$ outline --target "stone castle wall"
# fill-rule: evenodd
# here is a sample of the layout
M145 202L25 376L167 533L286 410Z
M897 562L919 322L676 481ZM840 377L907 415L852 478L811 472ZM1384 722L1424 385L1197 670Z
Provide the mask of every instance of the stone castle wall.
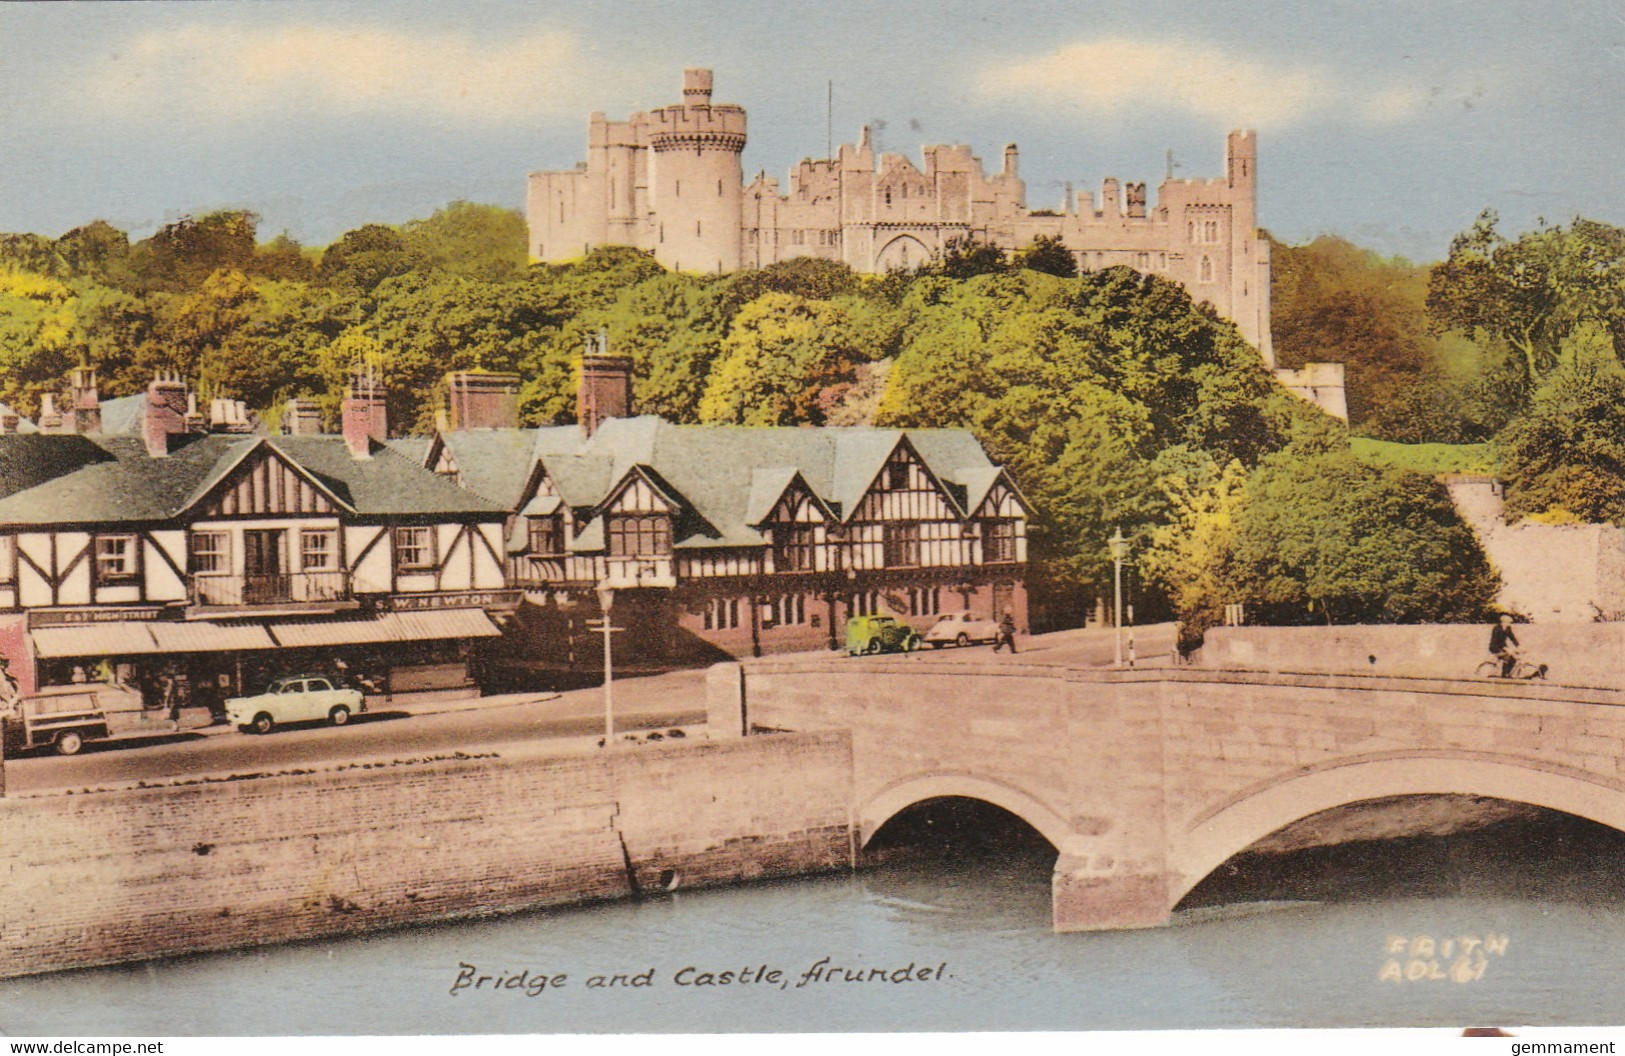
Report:
M828 732L740 741L592 749L569 755L461 759L203 783L0 800L0 864L9 894L0 913L0 977L175 954L355 933L422 922L850 866L850 739Z
M834 158L804 160L790 175L787 191L764 173L745 185L739 159L747 138L745 109L711 102L712 72L693 68L684 72L684 101L614 122L595 112L589 118L587 159L572 170L531 173L527 195L530 253L542 261L567 261L605 243L648 249L666 268L719 273L806 256L841 261L863 274L919 266L953 239L970 237L1019 250L1040 236L1061 238L1086 270L1123 266L1176 280L1231 320L1271 366L1269 243L1256 230L1257 145L1254 132L1235 131L1227 138L1223 178L1162 180L1150 202L1145 184L1103 180L1099 197L1086 192L1067 196L1058 210L1029 209L1015 145L1005 148L1002 167L991 175L966 145L925 146L919 167L902 155L876 153L866 128L858 143L841 145Z

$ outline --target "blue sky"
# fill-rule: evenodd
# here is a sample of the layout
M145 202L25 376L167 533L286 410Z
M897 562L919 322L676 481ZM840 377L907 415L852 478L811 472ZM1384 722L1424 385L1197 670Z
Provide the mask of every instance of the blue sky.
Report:
M1619 174L1625 169L1625 2L1508 3L1474 0L1190 4L1173 0L831 3L642 2L285 3L0 4L0 229L55 235L100 216L140 237L179 215L242 206L262 214L262 238L280 231L319 245L366 221L404 222L457 198L521 207L527 171L569 167L584 156L586 113L597 108L614 117L678 100L682 66L714 67L718 100L744 104L751 120L744 166L777 174L825 149L826 81L833 80L836 143L872 122L881 146L916 158L923 142L968 142L993 167L1007 142L1018 143L1031 207L1055 206L1067 182L1094 190L1104 176L1157 183L1172 148L1181 176L1218 177L1228 128L1260 130L1260 222L1288 242L1333 232L1383 252L1434 260L1483 207L1497 208L1509 233L1579 215L1625 225Z

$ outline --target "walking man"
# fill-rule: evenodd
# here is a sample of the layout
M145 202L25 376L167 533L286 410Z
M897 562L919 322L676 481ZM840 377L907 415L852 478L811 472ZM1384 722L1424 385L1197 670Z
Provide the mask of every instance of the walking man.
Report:
M1006 608L998 625L998 630L993 649L996 654L1001 648L1007 644L1013 656L1017 652L1015 638L1016 627L1012 611Z

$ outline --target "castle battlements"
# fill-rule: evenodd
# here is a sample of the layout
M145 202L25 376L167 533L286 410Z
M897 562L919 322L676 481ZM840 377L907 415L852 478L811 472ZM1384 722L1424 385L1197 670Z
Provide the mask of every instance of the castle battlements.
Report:
M1149 202L1148 183L1105 178L1098 194L1069 192L1059 211L1028 209L1016 145L1005 146L1001 167L990 174L968 144L923 146L918 164L901 153L876 153L868 127L828 159L804 158L788 172L787 193L765 171L745 185L739 159L747 140L747 111L736 104L713 104L711 70L684 70L682 101L614 122L598 111L588 117L588 161L572 170L531 173L527 199L531 254L544 261L570 260L601 244L625 244L652 251L661 264L678 270L724 272L807 256L843 261L860 273L924 264L954 239L974 238L1017 251L1042 236L1061 240L1084 270L1123 266L1176 280L1235 324L1273 367L1269 321L1270 253L1256 226L1257 133L1238 129L1227 136L1222 177L1163 179Z

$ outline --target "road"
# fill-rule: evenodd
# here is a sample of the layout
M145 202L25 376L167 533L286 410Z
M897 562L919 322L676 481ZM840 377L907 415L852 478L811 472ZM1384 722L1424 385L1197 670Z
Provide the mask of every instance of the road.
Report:
M594 737L602 731L602 690L588 687L528 702L470 706L474 701L443 706L465 709L413 714L387 710L354 717L344 729L315 723L281 728L265 737L228 730L184 734L140 741L92 742L77 756L34 755L5 761L6 794L23 795L182 779L199 775L259 773L362 759L410 758L456 751L475 753L555 738ZM615 680L617 730L658 729L703 723L705 670L688 670ZM1019 654L992 654L990 646L928 649L909 655L908 661L929 664L976 662L1103 667L1113 662L1114 636L1110 630L1090 629L1019 638ZM1172 625L1139 628L1134 637L1142 663L1165 663L1172 645ZM873 662L869 657L841 661L858 665ZM821 652L809 655L824 658L841 655ZM897 661L897 654L875 659Z
M5 760L6 794L15 795L172 780L202 774L256 773L366 758L408 758L459 751L474 753L550 738L593 736L602 732L603 690L589 687L530 702L424 714L385 711L355 716L345 728L323 724L283 727L264 737L235 732L193 733L152 740L91 743L76 757L41 755ZM704 722L704 670L615 679L616 729L661 729Z

